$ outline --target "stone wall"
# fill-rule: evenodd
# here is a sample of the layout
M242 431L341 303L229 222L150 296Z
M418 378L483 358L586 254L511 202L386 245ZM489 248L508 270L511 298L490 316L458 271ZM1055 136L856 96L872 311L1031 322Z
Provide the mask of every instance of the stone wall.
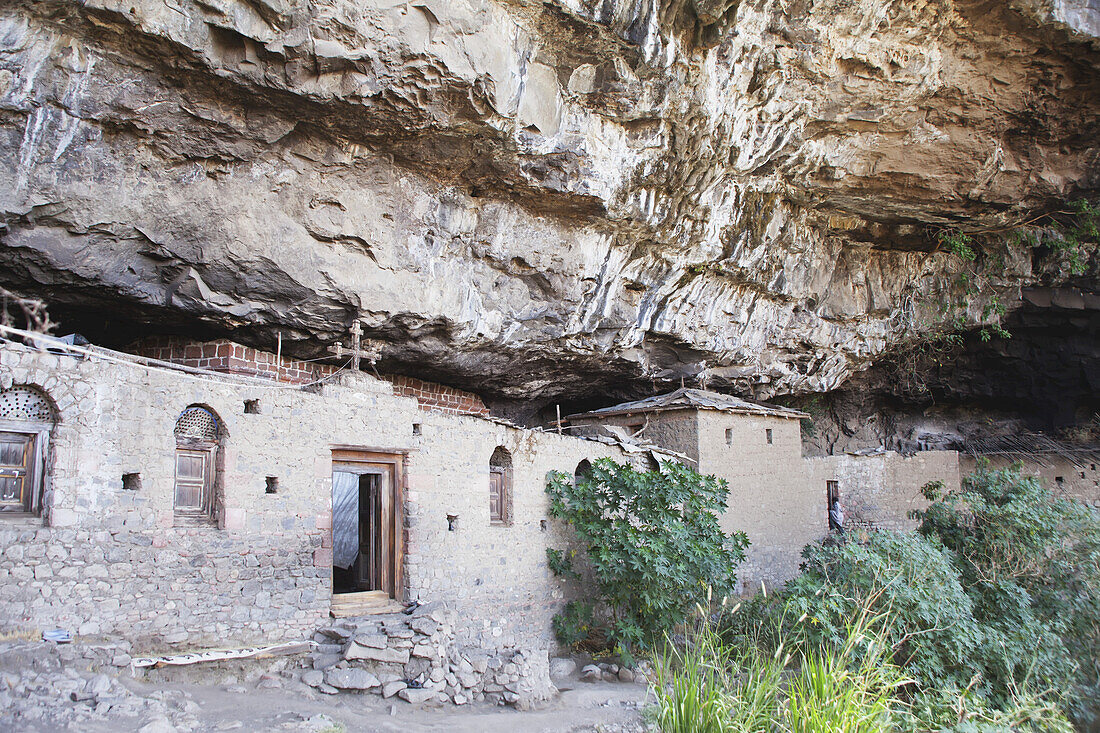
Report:
M816 514L820 516L823 526L827 526L826 481L837 481L840 499L845 513L845 524L853 526L871 526L899 531L912 531L918 523L911 515L912 511L926 509L929 504L919 492L926 483L938 480L943 481L947 490L957 490L960 485L959 453L952 451L926 451L907 456L891 452L865 456L839 455L806 459Z
M819 500L806 480L806 468L802 458L799 420L780 417L748 415L707 410L698 412L700 471L725 478L730 488L727 513L721 519L725 531L745 531L751 543L746 561L739 569L739 584L747 591L757 590L762 582L768 585L779 584L797 574L801 550L806 544L824 535L827 526L817 511Z
M420 703L432 700L459 704L484 701L512 704L523 707L545 700L551 691L547 649L500 649L464 646L456 642L455 628L459 618L455 611L441 603L435 602L415 608L411 614L392 614L337 622L318 630L313 639L320 644L312 656L312 670L301 677L305 683L331 693L340 690L370 691L388 698L397 695L410 702Z
M614 446L543 432L520 430L483 419L420 411L414 399L393 396L390 384L362 375L307 391L290 385L241 383L159 369L42 353L17 345L0 346L0 375L5 383L37 385L53 399L61 416L53 432L44 518L0 518L0 631L60 626L86 637L122 635L144 650L302 638L327 618L331 596L331 452L334 446L357 446L406 454L406 512L405 600L450 602L457 613L456 644L494 649L548 649L552 644L550 622L563 591L546 566L545 547L561 543L558 528L546 520L545 474L552 469L572 472L580 460L623 456ZM215 411L226 429L220 526L179 526L173 514L174 424L182 409L195 403ZM497 445L509 449L513 463L513 520L509 526L489 525L489 459ZM123 489L123 474L138 474L138 490ZM277 493L266 493L267 477L277 478ZM254 401L259 412L245 412L245 401ZM448 514L458 518L449 532Z
M1037 478L1058 495L1076 499L1100 509L1100 472L1097 463L1086 457L1075 460L1056 455L1043 455L1041 462L1037 459L1023 460L1016 457L995 456L986 458L994 468L1004 468L1017 462L1021 464L1023 473ZM965 475L973 472L977 467L977 459L970 454L962 453L959 458L961 472Z

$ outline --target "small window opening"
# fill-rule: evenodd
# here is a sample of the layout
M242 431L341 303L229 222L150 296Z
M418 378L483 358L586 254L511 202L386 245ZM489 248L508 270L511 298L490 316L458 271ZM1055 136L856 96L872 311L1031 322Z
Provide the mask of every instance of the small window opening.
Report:
M278 493L278 477L268 476L266 478L266 483L265 494L274 494Z
M1081 472L1080 473L1080 478L1084 479L1086 476L1085 472L1083 471Z
M422 425L419 423L414 423L412 426L412 434L417 436L422 435Z
M191 405L182 412L177 420L174 431L176 440L174 508L176 517L185 523L189 522L210 523L220 515L225 432L219 419L211 409L201 405Z
M260 414L260 403L258 399L244 400L244 414Z
M123 490L132 491L139 491L141 488L141 477L140 473L126 473L122 475L122 486Z
M733 432L732 428L725 428L725 439L727 446L732 446L733 436Z
M456 530L458 518L458 515L447 514L448 531L455 532Z
M540 522L540 531L547 532L549 524L547 519L541 519Z
M490 460L489 509L491 524L509 525L512 520L512 462L510 453L505 448L498 446L494 451Z
M1096 464L1092 463L1094 464L1090 464L1090 470L1095 471L1096 469Z
M574 486L591 479L592 469L591 463L586 459L582 459L576 466L574 474Z
M1055 480L1058 485L1061 486L1064 484L1064 477L1060 476L1056 476Z
M766 429L766 440L767 444L773 444L773 429Z

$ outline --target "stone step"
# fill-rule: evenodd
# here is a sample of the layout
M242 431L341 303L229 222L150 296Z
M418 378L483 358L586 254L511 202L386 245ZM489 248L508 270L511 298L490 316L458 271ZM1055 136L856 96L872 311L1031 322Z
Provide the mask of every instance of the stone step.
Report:
M330 610L331 616L339 618L401 612L404 606L381 591L368 591L370 592L334 594Z

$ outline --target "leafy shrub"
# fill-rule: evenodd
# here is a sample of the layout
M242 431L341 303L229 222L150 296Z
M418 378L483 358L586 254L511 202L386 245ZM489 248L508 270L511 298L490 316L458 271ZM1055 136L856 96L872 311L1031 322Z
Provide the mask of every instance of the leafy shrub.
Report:
M941 483L928 484L923 491L934 502L922 516L921 534L941 543L951 553L961 581L974 604L974 616L987 626L988 644L1001 648L1003 667L987 666L985 673L991 684L1003 692L1011 681L1025 674L1059 690L1075 683L1074 700L1100 700L1100 515L1079 502L1055 497L1037 479L1021 475L1018 467L995 471L983 464L975 473L965 478L959 491L944 494Z
M938 483L924 487L932 506L921 515L920 533L871 532L865 542L813 544L804 550L803 574L789 582L780 596L754 599L741 616L724 619L723 632L729 640L758 639L769 645L796 643L821 650L836 649L844 641L849 620L865 610L884 618L882 632L891 650L891 658L914 681L904 694L912 706L910 727L946 727L957 730L1060 730L1066 725L1063 710L1085 725L1097 700L1097 667L1100 656L1100 516L1080 503L1054 498L1036 479L1021 477L1018 470L992 471L984 467L964 481L959 491L946 494Z
M574 600L567 603L562 612L556 615L552 621L552 625L556 636L562 643L572 648L583 648L591 643L594 635L598 633L595 627L593 604L587 602Z
M574 530L598 590L597 601L610 619L607 636L623 654L647 645L684 620L692 605L706 600L710 591L723 596L733 591L735 566L743 560L748 540L742 532L727 537L719 527L718 514L724 510L729 488L724 481L672 462L664 462L658 471L641 472L606 458L594 462L589 475L574 483L574 476L554 471L547 484L551 516L567 521ZM573 574L572 553L548 550L548 563L560 574ZM555 628L566 628L566 622L559 622Z
M888 532L871 532L865 545L854 543L808 546L804 552L804 573L789 583L785 595L788 616L807 617L795 631L814 647L838 646L844 640L850 620L865 609L889 618L882 631L895 652L894 658L905 667L907 673L928 686L936 687L962 680L964 687L972 675L970 664L984 640L983 632L973 624L972 606L947 555L942 549L918 536Z

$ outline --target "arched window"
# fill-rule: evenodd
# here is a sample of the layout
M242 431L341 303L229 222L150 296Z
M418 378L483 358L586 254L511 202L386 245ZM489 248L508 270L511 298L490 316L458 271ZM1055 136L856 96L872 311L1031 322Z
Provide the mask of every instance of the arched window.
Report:
M175 463L174 508L177 517L205 522L214 520L217 515L217 492L220 487L221 448L225 433L220 420L211 409L198 405L192 405L185 409L178 418L174 430L176 442Z
M27 386L14 386L0 391L0 512L19 514L40 514L42 510L45 476L46 458L51 431L57 420L55 412L47 396L35 388Z
M592 464L586 459L582 459L577 465L574 475L574 485L576 485L591 478L592 472Z
M491 523L505 525L512 524L512 462L510 453L505 448L497 446L490 460L490 486L489 498Z

